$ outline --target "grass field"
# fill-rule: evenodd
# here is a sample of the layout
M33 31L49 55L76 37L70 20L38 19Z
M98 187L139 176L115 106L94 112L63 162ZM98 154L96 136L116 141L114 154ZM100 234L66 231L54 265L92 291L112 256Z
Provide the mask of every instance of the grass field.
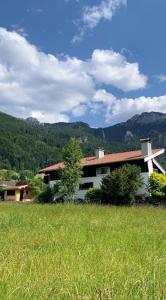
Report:
M0 204L0 299L18 299L22 300L27 299L106 299L128 300L132 299L149 300L166 299L166 210L158 208L120 208L112 207L56 205L20 205Z

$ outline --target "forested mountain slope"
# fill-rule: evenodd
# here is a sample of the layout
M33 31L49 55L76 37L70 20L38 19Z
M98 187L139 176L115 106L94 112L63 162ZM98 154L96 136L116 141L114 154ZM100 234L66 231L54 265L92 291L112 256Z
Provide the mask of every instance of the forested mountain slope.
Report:
M26 169L30 169L35 171L45 166L59 161L62 159L61 150L70 137L75 137L80 141L84 155L93 155L95 147L100 146L105 148L106 152L122 151L135 149L140 147L139 140L140 138L151 137L153 140L153 146L158 147L166 147L166 114L151 112L153 113L145 113L135 116L126 122L105 128L90 128L89 125L82 122L70 123L41 124L36 120L29 118L26 120L19 119L0 112L0 168L17 169L15 170ZM163 155L163 162L165 159Z

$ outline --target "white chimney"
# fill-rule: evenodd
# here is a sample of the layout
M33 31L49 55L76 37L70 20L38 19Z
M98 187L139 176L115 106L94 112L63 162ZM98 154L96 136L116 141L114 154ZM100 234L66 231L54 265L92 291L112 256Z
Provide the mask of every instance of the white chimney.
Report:
M141 144L142 155L145 156L150 156L152 153L152 140L149 138L145 138L147 139L142 139L140 140Z
M96 147L95 154L96 158L100 158L104 157L104 149L98 147L97 149Z

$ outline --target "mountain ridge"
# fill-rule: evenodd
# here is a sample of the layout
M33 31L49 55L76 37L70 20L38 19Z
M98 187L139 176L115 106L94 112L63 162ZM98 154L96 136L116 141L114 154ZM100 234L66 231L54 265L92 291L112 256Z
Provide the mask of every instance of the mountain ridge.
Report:
M134 116L125 122L103 128L93 128L89 126L89 124L79 121L78 122L66 123L61 122L52 124L48 123L38 123L38 120L31 118L28 121L23 119L17 118L4 113L0 113L0 122L1 126L0 137L0 168L17 169L15 170L26 169L31 169L35 171L48 165L62 160L61 148L66 144L70 137L76 137L80 142L84 155L93 155L96 147L100 146L105 148L106 153L134 150L140 148L139 138L152 137L154 147L166 147L166 114L155 112L144 113ZM163 159L165 163L165 156Z

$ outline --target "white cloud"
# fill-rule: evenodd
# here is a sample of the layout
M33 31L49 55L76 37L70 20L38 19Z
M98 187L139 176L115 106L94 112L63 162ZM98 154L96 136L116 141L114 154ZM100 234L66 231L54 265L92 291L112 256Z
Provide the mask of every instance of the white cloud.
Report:
M84 61L74 57L64 57L60 59L53 55L44 53L28 42L26 38L15 32L10 32L3 28L0 28L0 110L16 116L23 117L31 116L36 117L42 122L50 122L69 121L69 114L79 117L85 114L88 109L92 109L98 112L103 104L108 112L114 104L119 103L114 96L108 93L104 90L98 90L98 84L116 87L124 91L128 91L145 87L147 79L144 75L140 73L138 63L128 63L124 56L111 50L95 50L89 60ZM109 120L109 116L107 112L107 120Z
M84 6L83 11L81 19L79 23L79 34L74 36L72 40L73 43L78 42L82 39L85 33L88 29L94 29L102 20L111 21L113 16L118 9L122 6L126 6L127 4L127 0L102 0L100 4L99 5L89 6Z
M72 58L68 57L61 60L52 55L41 52L34 46L29 43L26 39L15 32L9 32L2 27L0 30L0 109L18 116L25 116L34 114L36 112L40 112L39 118L42 122L44 117L48 116L48 121L54 122L66 119L68 119L67 112L71 112L73 108L93 97L94 91L94 83L92 79L82 68L82 62L76 58ZM50 120L50 113L55 115Z
M24 27L22 27L18 24L14 24L12 25L11 26L12 30L13 30L21 35L21 36L28 37L28 35Z
M97 49L93 52L91 62L89 63L90 67L89 72L98 82L103 83L108 85L112 85L124 91L130 91L145 87L147 82L147 77L140 73L138 63L128 63L124 56L111 50L99 50Z
M159 75L158 74L157 78L159 81L164 82L166 81L166 75L161 75L163 74Z
M121 6L126 5L127 5L127 1L125 0L103 0L97 7L97 5L90 7L91 6L86 6L83 11L83 15L82 20L83 18L83 23L87 25L87 27L91 28L92 29L98 25L98 24L102 19L105 20L111 21L112 18L116 10L120 8Z
M102 90L98 96L101 101L103 100L103 104L105 105L106 109L106 121L110 124L114 124L125 121L133 116L133 115L138 114L145 112L152 112L150 111L161 112L166 113L166 95L161 96L157 97L146 97L144 96L136 98L130 98L116 99L115 97L108 93L104 90Z
M63 114L49 113L44 113L46 112L41 113L40 111L33 111L31 115L33 117L39 120L41 121L39 122L45 123L50 122L48 123L61 122L69 122L69 117L67 115Z
M76 117L80 117L82 116L86 113L87 109L87 106L84 104L80 105L79 105L73 108L75 109L72 110L72 114Z

